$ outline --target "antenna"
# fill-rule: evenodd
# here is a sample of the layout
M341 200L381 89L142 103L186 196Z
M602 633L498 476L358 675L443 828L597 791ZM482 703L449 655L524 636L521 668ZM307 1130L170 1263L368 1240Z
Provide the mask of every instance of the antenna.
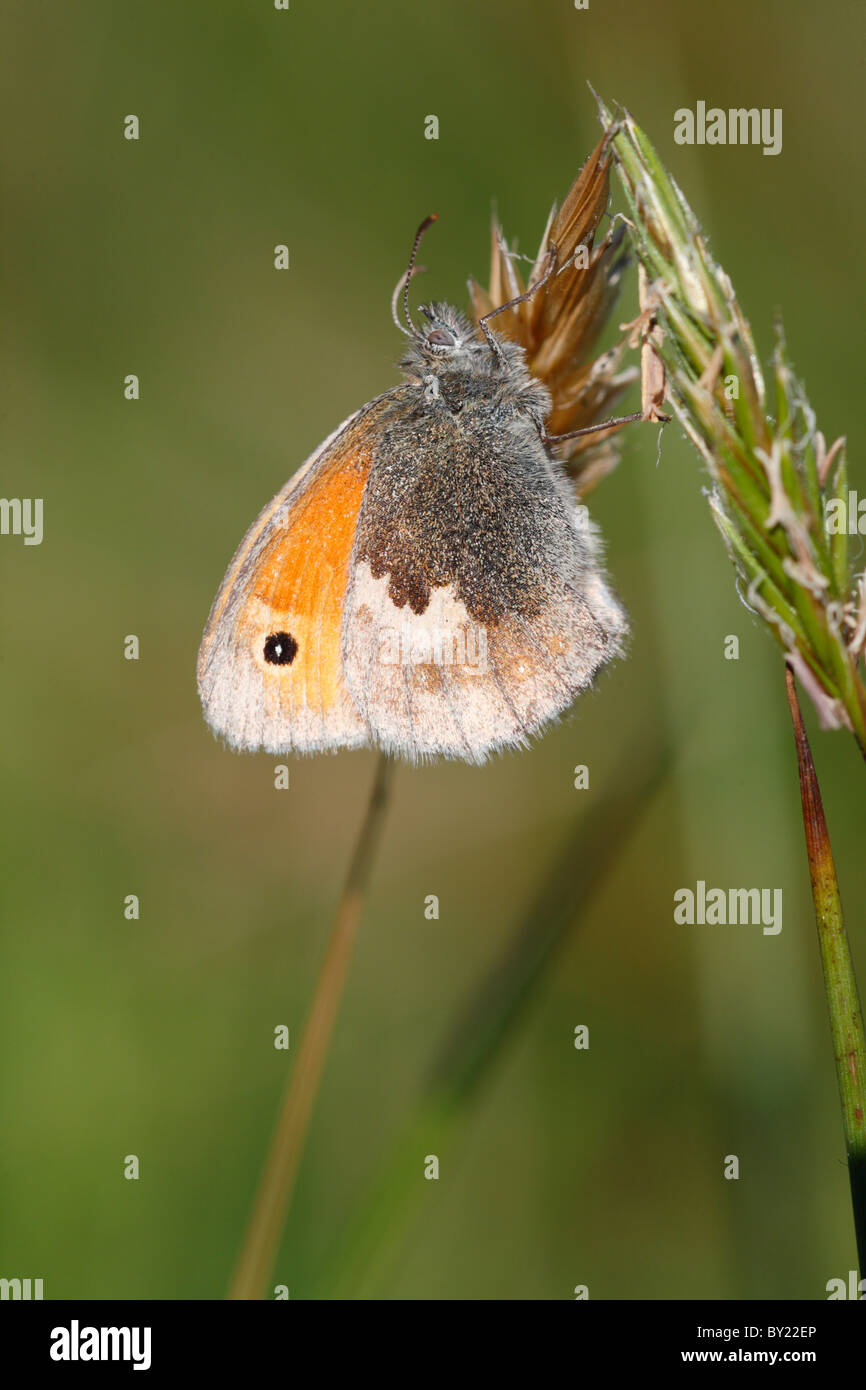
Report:
M411 252L407 269L404 277L403 300L404 314L412 336L417 337L423 336L411 320L409 309L409 287L412 276L415 270L415 264L421 240L424 234L433 223L438 220L438 214L432 213L420 225L416 233Z

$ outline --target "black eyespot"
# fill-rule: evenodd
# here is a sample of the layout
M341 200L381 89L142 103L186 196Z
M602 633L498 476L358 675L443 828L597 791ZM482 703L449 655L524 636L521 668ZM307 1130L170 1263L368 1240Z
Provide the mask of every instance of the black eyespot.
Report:
M278 632L267 637L264 644L264 658L267 663L277 665L287 665L292 663L298 651L298 642L291 634L284 632Z

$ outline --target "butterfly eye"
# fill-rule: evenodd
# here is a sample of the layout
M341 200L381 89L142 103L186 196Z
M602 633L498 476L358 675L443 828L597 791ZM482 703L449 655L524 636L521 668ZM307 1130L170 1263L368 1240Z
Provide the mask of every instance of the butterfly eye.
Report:
M278 632L267 637L264 644L264 658L267 663L277 665L290 665L298 652L298 642L291 634L284 632Z
M426 337L427 343L433 346L452 347L455 345L455 338L447 329L441 328L436 328L429 332Z

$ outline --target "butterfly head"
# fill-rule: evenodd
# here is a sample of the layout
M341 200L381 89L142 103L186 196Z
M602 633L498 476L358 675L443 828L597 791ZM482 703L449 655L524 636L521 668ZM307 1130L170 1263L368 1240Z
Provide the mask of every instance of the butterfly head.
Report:
M409 299L410 286L413 278L420 268L416 264L418 249L424 233L437 219L437 214L432 214L420 224L414 240L407 269L397 282L391 301L392 316L396 325L412 342L412 347L401 364L410 370L418 366L441 363L443 358L458 366L460 358L477 357L481 346L476 327L461 313L447 304L431 303L420 306L420 313L427 322L420 328L410 314ZM402 322L399 310L401 299L402 303Z
M425 321L414 337L413 347L417 356L427 363L440 364L447 362L457 365L460 359L477 353L481 346L477 339L476 331L467 318L455 308L443 303L433 303L420 306L420 314Z
M444 355L460 350L471 335L471 330L467 321L448 305L421 305L420 313L429 321L426 330L422 330L421 339L425 347L438 355Z
M394 323L411 343L399 364L413 383L423 387L428 401L440 398L453 410L461 410L467 399L460 392L468 390L471 396L526 411L541 420L549 411L550 401L548 390L527 370L525 350L521 345L481 327L449 304L435 302L420 306L419 312L425 323L420 328L413 320L409 306L410 283L418 270L416 263L418 248L425 231L437 218L432 214L420 225L414 241L407 269L395 286L391 307ZM398 313L401 299L403 321Z

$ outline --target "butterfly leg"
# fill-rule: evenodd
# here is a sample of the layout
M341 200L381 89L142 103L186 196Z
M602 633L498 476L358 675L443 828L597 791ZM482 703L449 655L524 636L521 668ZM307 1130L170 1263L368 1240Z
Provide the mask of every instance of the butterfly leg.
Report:
M554 446L561 442L634 422L642 421L646 418L643 412L639 411L628 415L610 418L606 420L580 429L557 435L549 435L543 425L540 426L540 436L544 444Z
M528 287L526 291L490 311L479 319L479 326L487 339L489 345L499 361L504 364L505 358L501 348L494 338L487 325L488 320L503 312L529 300L548 283L555 273L557 261L557 249L554 244L547 252L547 264L540 278Z
M665 368L659 353L662 331L656 320L657 302L649 286L645 272L642 265L639 269L639 289L640 315L633 323L620 325L621 331L632 333L632 346L641 346L641 364L642 410L629 415L613 418L561 435L549 436L542 424L540 432L543 443L553 445L560 442L638 421L665 424L672 418L662 411L666 389Z

